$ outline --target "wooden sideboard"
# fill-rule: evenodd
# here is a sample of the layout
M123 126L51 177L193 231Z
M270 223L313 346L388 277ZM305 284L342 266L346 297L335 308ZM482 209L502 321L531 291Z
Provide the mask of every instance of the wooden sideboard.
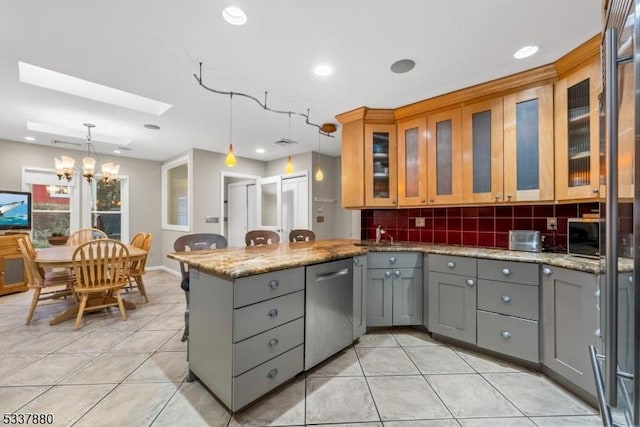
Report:
M22 257L18 244L18 240L25 236L22 234L0 235L0 296L12 293L26 291L28 290L26 274Z

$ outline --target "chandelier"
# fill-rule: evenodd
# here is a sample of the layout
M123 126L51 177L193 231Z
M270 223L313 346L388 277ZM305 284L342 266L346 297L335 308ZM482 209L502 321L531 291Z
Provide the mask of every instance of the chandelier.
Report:
M85 152L85 156L82 160L83 165L82 174L90 184L92 182L95 174L96 154L91 138L91 129L96 126L88 122L83 124L87 129L87 138L83 148ZM72 180L74 170L75 160L68 156L61 156L61 158L55 158L56 172L59 180L65 178L68 182ZM119 172L120 165L115 165L111 162L101 165L102 181L106 183L115 181Z

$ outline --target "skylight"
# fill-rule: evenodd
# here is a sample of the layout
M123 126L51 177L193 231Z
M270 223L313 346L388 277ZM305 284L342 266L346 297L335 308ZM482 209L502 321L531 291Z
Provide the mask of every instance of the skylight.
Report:
M30 64L19 62L19 78L21 82L101 102L129 109L159 116L166 112L172 105L106 86Z

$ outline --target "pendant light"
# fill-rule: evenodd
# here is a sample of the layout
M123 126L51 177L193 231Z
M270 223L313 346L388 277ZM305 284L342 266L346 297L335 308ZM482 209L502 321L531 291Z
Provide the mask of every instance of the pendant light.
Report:
M320 162L320 158L321 154L320 149L320 141L321 135L319 131L318 133L318 161L317 168L315 176L316 181L323 181L324 177Z
M236 166L236 159L233 151L232 136L232 103L233 91L230 94L230 109L229 120L229 149L227 155L225 159L225 164L230 167Z
M294 172L294 166L293 166L291 157L290 153L290 149L291 143L289 143L289 154L287 160L287 162L285 168L285 172L288 176ZM293 141L291 139L291 111L288 112L289 120L288 124L289 128L289 141Z

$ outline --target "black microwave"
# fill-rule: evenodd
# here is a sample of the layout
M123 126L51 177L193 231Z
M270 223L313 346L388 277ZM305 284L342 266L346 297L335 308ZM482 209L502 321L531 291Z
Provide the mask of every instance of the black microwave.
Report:
M597 258L600 256L600 234L601 228L604 224L604 220L599 218L569 218L567 232L567 250L568 254L572 255Z

